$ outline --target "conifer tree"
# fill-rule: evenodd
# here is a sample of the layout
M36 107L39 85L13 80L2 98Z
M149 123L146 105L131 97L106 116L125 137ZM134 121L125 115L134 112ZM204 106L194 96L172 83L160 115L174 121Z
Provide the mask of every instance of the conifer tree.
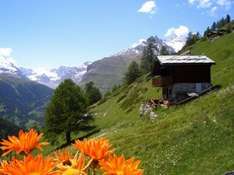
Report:
M201 39L201 35L198 31L195 36L195 39L196 41Z
M100 91L97 87L96 88L94 84L92 81L88 83L85 85L85 93L88 99L88 104L91 105L99 101L100 99L101 101L102 95Z
M166 46L162 46L160 53L162 55L169 55L169 53Z
M140 77L141 73L140 74L139 64L138 66L137 62L133 61L134 62L131 62L128 68L128 70L126 74L125 75L124 79L127 84L129 84L133 83L136 79Z
M48 136L52 135L55 136L61 133L65 134L65 137L68 145L71 141L71 132L77 130L82 129L80 128L84 125L82 124L87 124L89 118L88 117L84 117L84 115L87 111L87 100L84 93L83 93L82 89L71 80L67 79L69 80L65 80L55 89L54 94L50 102L47 107L46 111L45 120L45 130Z
M227 24L231 22L231 17L228 13L225 19L225 23Z
M158 49L154 47L156 46L154 45L155 41L154 37L150 37L147 41L147 46L144 48L143 55L142 57L140 66L141 70L144 74L149 73L152 75L154 70L155 58L156 58L155 51Z
M204 33L204 37L208 37L207 36L211 31L210 27L208 26Z
M194 34L191 32L189 32L186 43L186 46L189 46L193 44L198 40L199 40L200 34L199 33L195 34Z
M215 31L217 27L216 21L215 23L214 21L211 27L211 31Z
M217 24L217 28L220 29L223 27L226 23L224 18L220 18L222 19L218 21Z

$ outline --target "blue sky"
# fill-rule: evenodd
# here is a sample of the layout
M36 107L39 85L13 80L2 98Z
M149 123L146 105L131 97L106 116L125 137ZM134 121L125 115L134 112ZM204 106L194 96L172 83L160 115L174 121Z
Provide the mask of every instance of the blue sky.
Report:
M16 61L20 65L33 68L44 66L45 67L56 67L60 65L78 65L86 61L93 61L115 53L130 46L135 42L142 38L146 38L152 35L157 35L161 38L165 39L171 36L176 29L181 29L180 26L184 26L191 31L202 31L214 21L228 13L234 17L234 4L233 0L145 0L95 0L89 1L73 0L0 0L0 48L12 48L12 56ZM169 35L165 36L166 32ZM169 33L167 31L171 29Z

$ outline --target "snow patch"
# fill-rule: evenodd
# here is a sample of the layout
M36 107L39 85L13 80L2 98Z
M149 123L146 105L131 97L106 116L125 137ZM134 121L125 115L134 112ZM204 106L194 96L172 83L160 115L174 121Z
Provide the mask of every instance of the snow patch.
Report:
M12 51L12 49L10 48L0 48L0 73L9 73L16 74L18 72L18 68L17 68L15 60L11 57Z
M139 39L138 41L132 44L131 48L134 48L140 45L143 45L146 41L146 39Z
M55 81L60 80L60 78L57 73L53 70L46 68L39 67L41 68L37 68L33 70L31 75L28 76L28 78L34 81L37 81L39 77L43 76L48 77L51 81Z
M33 69L29 69L21 68L21 70L24 74L27 77L31 80L33 81L37 81L37 82L48 86L52 88L56 88L63 80L67 79L71 79L76 83L80 83L81 79L82 81L83 75L87 72L87 68L91 63L89 62L84 62L86 63L79 65L81 66L72 66L74 67L68 66L61 66L57 68L50 69L41 67L39 68Z
M165 43L170 46L177 52L182 49L186 42L189 31L189 28L185 26L182 25L176 28L173 27L169 29L168 30L165 35L164 35L166 39L165 38Z

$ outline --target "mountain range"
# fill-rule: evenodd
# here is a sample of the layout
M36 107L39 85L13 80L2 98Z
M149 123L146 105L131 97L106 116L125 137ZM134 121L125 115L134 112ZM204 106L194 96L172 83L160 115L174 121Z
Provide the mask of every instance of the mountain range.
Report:
M49 87L54 89L55 88L64 80L67 79L72 79L75 83L79 84L82 79L83 75L87 72L87 68L90 63L91 62L85 62L85 63L79 66L75 66L71 67L67 66L61 66L57 68L51 69L36 69L36 70L20 67L21 73L22 74L29 79L33 81L35 81L41 84L43 84Z
M156 50L156 54L160 54L160 52L163 46L164 46L170 54L175 52L173 48L167 45L164 41L160 39L156 36L155 36L145 40L141 40L129 48L107 57L101 59L92 63L90 62L86 62L79 66L61 66L57 68L49 69L42 68L38 69L34 69L21 67L17 66L12 60L6 57L1 57L0 62L0 74L6 74L17 75L18 77L27 78L32 81L34 81L47 86L53 89L57 87L63 80L68 78L72 79L76 83L82 85L88 82L93 81L98 88L104 93L108 91L115 85L121 84L124 74L127 70L128 65L134 60L139 61L142 56L143 51L146 46L148 41L153 40Z

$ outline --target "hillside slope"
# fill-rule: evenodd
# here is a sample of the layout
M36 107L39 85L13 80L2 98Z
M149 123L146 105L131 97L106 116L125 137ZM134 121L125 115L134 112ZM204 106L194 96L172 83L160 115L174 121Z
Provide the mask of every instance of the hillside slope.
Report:
M223 174L227 171L234 170L234 102L234 32L211 42L207 41L201 41L195 44L192 48L192 54L206 55L215 60L216 64L212 70L212 80L214 84L222 86L221 90L206 95L198 99L184 105L156 111L159 116L153 121L139 119L139 107L143 100L159 96L162 90L152 87L151 80L147 80L143 77L129 87L121 88L116 91L104 102L97 105L92 108L92 112L96 115L96 125L102 129L100 135L108 137L117 149L116 151L123 153L128 156L134 156L142 160L142 166L145 170L145 175L154 175L161 174L165 175L172 174L186 174L200 175L207 174L218 175Z
M45 86L35 82L33 82L27 79L7 74L1 74L0 77L0 117L5 118L12 122L13 122L19 126L24 127L28 122L28 124L36 122L41 123L43 122L44 112L44 108L50 98L52 94L53 90Z
M19 127L8 121L1 118L0 119L0 140L5 138L9 135L14 135L18 133L19 129Z
M137 54L131 54L133 55L128 55L128 57L119 55L110 57L102 58L104 59L95 62L88 66L88 69L86 75L85 73L80 84L83 85L91 81L95 83L95 87L96 86L104 93L110 90L114 85L118 85L122 83L123 76L126 71L128 66L132 61L140 59L141 55Z

